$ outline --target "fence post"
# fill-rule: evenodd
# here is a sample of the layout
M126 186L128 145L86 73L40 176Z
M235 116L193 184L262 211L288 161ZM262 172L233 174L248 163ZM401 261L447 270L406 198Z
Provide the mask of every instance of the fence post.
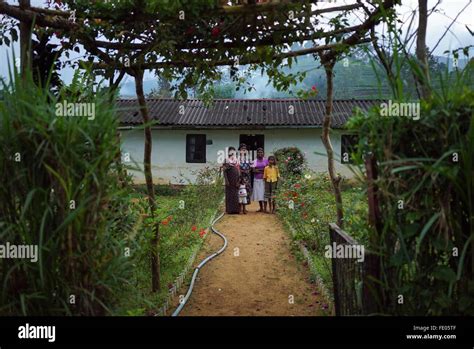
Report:
M364 315L377 312L378 305L377 298L382 304L382 290L376 280L380 280L380 258L377 251L374 253L366 253L363 269L362 309ZM371 247L380 246L380 236L383 224L382 223L378 198L378 189L375 183L378 175L376 159L373 153L365 157L365 165L367 177L367 182L368 188L367 192L368 196L369 220L369 225L374 229L375 233L370 238Z
M374 227L377 232L377 241L381 231L382 225L380 211L377 194L378 189L374 181L377 179L377 166L375 156L372 154L365 156L365 165L367 176L367 183L368 187L367 192L368 196L369 218L369 224Z
M336 262L334 258L331 259L332 273L333 287L334 305L335 315L340 317L341 313L341 307L339 295L339 278L337 268L337 260ZM336 233L333 226L335 224L329 224L329 228L330 242L331 244L336 241L335 233L336 235Z

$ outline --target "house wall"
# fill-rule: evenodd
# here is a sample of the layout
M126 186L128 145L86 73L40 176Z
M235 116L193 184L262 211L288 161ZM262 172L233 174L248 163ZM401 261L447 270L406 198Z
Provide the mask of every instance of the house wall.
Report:
M156 129L152 130L153 141L152 150L152 169L154 181L158 183L171 183L175 184L182 183L195 178L194 172L208 165L217 165L219 151L225 151L226 147L231 146L238 147L240 134L264 134L265 142L265 156L272 154L274 150L284 147L295 146L305 152L309 167L318 172L327 172L327 157L315 154L317 152L325 154L326 152L321 140L321 129L312 128L288 129L244 130L216 129L202 130ZM143 169L143 155L144 143L143 130L121 130L123 159L127 155ZM207 140L212 140L213 145L207 145L206 153L207 157L207 163L186 163L186 134L206 134ZM337 160L340 155L340 131L333 130L331 139L336 155ZM350 177L351 173L347 166L336 160L336 168L342 175ZM143 172L133 172L135 182L140 183L144 182Z

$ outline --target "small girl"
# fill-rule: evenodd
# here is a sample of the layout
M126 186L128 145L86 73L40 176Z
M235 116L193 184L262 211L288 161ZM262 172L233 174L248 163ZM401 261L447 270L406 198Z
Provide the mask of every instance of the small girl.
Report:
M265 193L264 197L268 200L269 209L271 213L275 213L276 208L275 205L276 189L277 191L278 180L280 177L279 170L276 164L276 160L275 156L268 156L268 165L264 169L263 178L265 182ZM265 213L267 212L265 208Z
M241 177L240 179L239 192L239 199L240 209L241 213L246 214L247 214L246 206L247 204L247 194L248 196L247 189L247 185L245 179Z

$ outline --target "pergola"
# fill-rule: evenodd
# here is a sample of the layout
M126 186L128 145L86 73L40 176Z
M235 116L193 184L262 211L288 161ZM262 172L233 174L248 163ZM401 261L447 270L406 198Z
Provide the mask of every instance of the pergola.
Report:
M153 70L160 74L172 74L182 77L182 87L195 85L206 86L220 75L219 66L231 66L234 70L243 65L254 65L277 71L284 64L291 64L295 57L311 54L319 58L326 71L327 81L326 115L324 121L322 138L328 154L328 171L333 184L337 205L338 223L342 225L342 203L340 187L340 177L335 173L333 150L329 136L331 122L333 89L333 68L336 61L353 47L376 40L373 30L376 25L390 16L391 11L401 0L356 0L350 4L319 7L320 0L283 0L252 4L230 4L235 2L203 0L169 2L161 0L107 1L100 2L81 0L54 1L54 5L49 8L32 7L29 0L20 0L19 7L0 0L0 13L20 22L20 36L22 73L27 70L31 62L31 53L28 48L32 32L39 30L54 32L67 39L65 48L72 48L81 44L90 59L80 62L82 66L101 71L110 79L111 86L116 88L126 73L135 78L136 90L145 128L144 166L151 216L156 208L151 169L151 156L152 142L150 121L143 90L143 76L145 70ZM159 261L157 249L153 247L152 258L153 291L159 289ZM156 247L160 237L157 223L152 244ZM295 48L295 43L306 44L304 48ZM350 19L357 20L359 24L350 24ZM277 74L275 78L283 78Z

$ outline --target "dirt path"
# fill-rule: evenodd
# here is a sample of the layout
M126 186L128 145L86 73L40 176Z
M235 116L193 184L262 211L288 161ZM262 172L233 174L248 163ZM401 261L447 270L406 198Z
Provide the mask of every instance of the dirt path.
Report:
M228 247L222 254L204 266L201 270L192 295L181 313L182 316L216 316L220 315L235 316L300 316L323 315L322 300L315 286L308 281L308 274L302 264L298 264L290 251L290 240L276 216L255 212L258 208L256 204L251 204L248 215L226 215L215 227L228 238ZM217 250L222 244L222 239L211 233L196 261L201 261L204 257Z

